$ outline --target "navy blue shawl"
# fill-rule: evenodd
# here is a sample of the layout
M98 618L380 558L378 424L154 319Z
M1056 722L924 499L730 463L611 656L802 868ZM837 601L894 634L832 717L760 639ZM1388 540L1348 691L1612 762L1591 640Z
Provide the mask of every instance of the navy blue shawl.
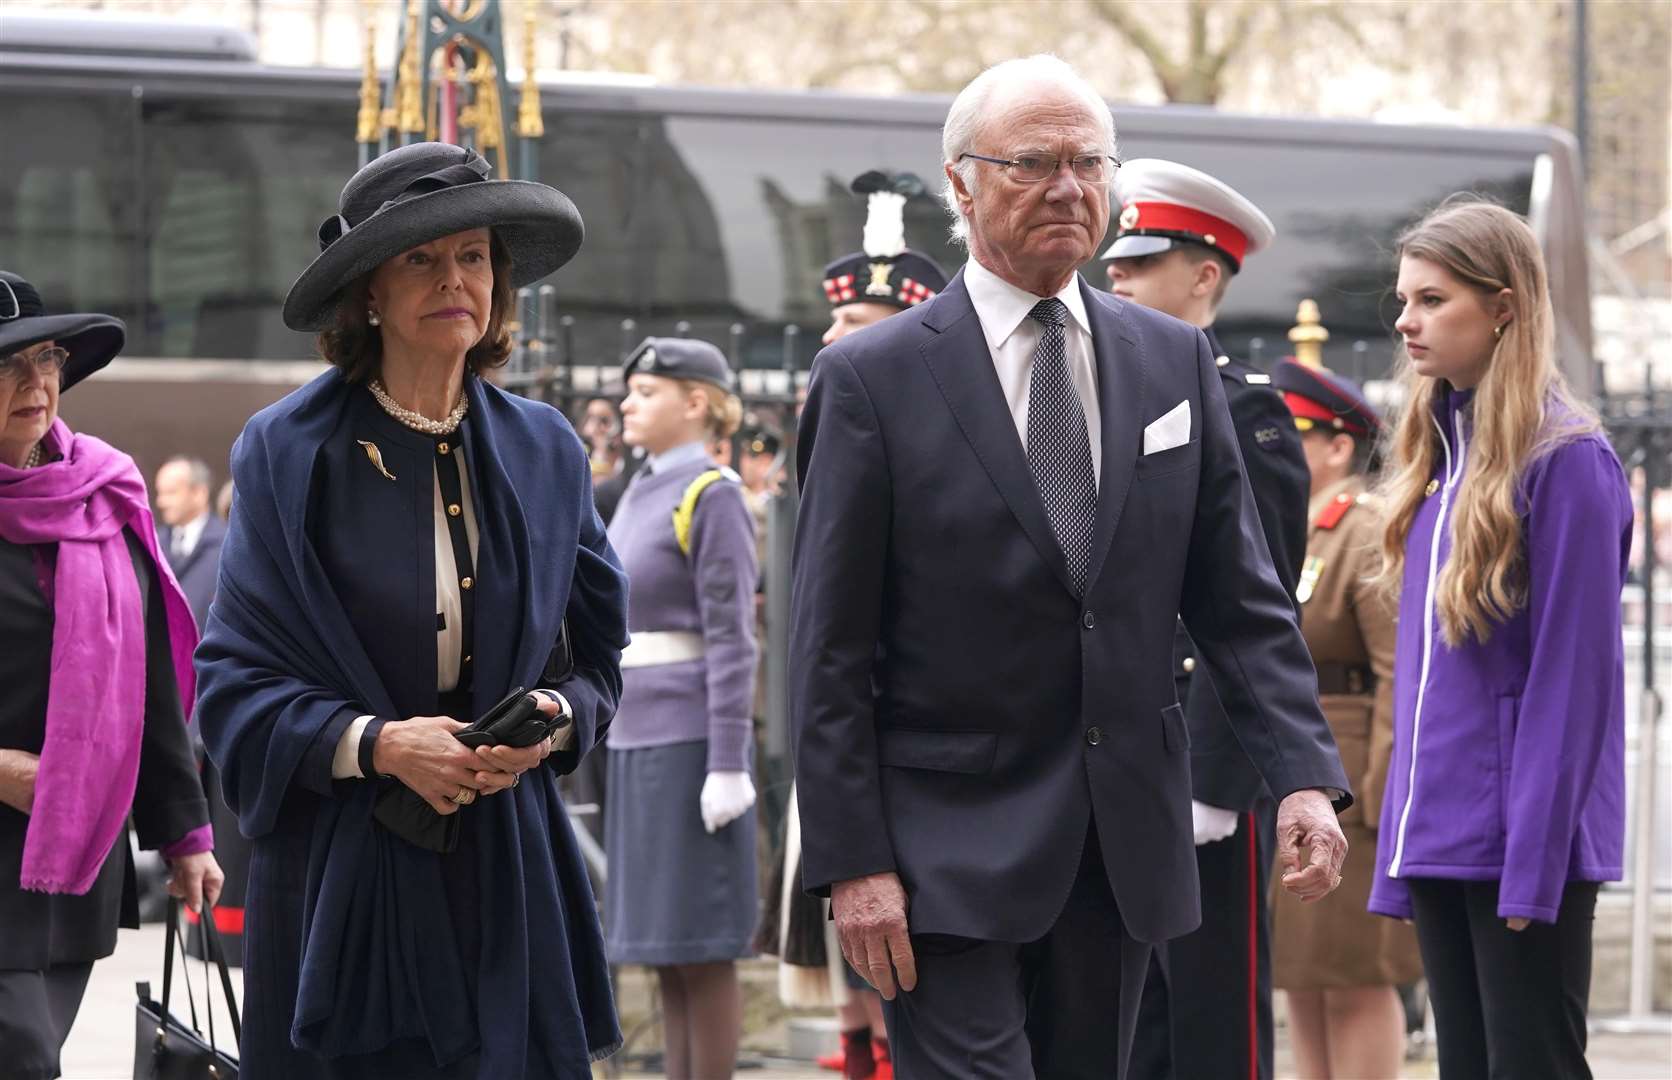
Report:
M378 1052L397 1039L426 1039L438 1066L478 1053L480 1077L515 1076L588 1062L620 1043L591 889L551 771L472 806L479 842L480 1002L469 999L438 857L394 837L371 819L374 784L304 784L306 772L349 715L411 716L413 673L377 669L320 558L321 533L356 530L374 559L388 520L342 520L341 504L322 521L320 492L328 481L382 484L353 438L369 396L333 370L252 418L232 450L236 503L222 555L219 586L197 658L199 724L243 833L276 852L306 851L306 864L287 868L307 884L300 909L267 924L301 927L301 940L277 945L301 953L289 1042L323 1058ZM579 440L559 412L467 376L469 419L461 431L479 520L475 709L479 715L513 685L534 686L567 614L577 659L576 676L561 687L577 713L577 747L548 759L554 771L568 771L603 735L620 692L619 659L626 635L626 582L592 504L590 472ZM251 927L264 900L252 879ZM418 671L434 672L434 647Z

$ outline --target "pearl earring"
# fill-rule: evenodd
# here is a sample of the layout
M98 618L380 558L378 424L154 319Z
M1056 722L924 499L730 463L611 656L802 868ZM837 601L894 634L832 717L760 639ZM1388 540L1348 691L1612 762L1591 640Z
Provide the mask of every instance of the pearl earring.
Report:
M381 325L381 319L376 310L368 309L367 318L368 324L374 327Z

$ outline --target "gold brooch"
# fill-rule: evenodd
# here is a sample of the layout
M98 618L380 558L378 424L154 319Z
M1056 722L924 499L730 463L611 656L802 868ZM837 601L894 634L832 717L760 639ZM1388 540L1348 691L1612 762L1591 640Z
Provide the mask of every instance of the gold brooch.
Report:
M367 457L382 476L392 481L397 479L394 475L388 471L384 463L379 448L372 442L364 440L357 440L358 444L365 449Z

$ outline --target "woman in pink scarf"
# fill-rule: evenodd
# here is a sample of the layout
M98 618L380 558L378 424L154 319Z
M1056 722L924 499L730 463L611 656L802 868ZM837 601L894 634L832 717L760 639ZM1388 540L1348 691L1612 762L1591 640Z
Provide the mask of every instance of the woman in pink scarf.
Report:
M124 343L123 323L106 315L47 315L36 290L19 276L0 270L0 688L0 951L0 1071L22 1080L59 1077L59 1055L80 1004L94 961L114 951L117 926L138 926L128 821L131 815L141 846L160 849L172 868L169 891L195 908L216 900L224 878L213 856L207 808L183 718L193 693L191 654L197 635L185 600L158 549L144 484L131 458L93 437L73 433L56 417L60 392L109 362Z

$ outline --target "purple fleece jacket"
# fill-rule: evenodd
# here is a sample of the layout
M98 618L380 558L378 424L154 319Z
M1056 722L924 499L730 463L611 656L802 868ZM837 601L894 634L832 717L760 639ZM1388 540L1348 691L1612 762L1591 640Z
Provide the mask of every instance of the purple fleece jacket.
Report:
M631 482L609 526L609 539L629 577L628 623L630 632L671 631L701 633L706 654L699 660L623 670L623 692L607 739L610 749L630 749L708 739L708 771L743 771L749 768L757 651L754 636L754 598L759 570L753 520L734 479L713 483L700 495L692 521L690 556L678 548L671 516L691 482L714 465L703 454L683 454L679 448L665 456L674 462L651 475L638 474Z
M1407 538L1395 668L1395 738L1369 910L1409 918L1408 877L1500 882L1499 915L1554 923L1565 882L1617 880L1621 876L1624 835L1624 687L1620 597L1630 548L1633 511L1629 489L1617 456L1600 432L1567 441L1528 465L1519 498L1528 590L1525 608L1495 627L1486 644L1471 638L1453 649L1440 636L1432 585L1450 552L1450 518L1469 459L1472 393L1455 391L1436 404L1435 421L1445 440L1435 491L1420 507Z

